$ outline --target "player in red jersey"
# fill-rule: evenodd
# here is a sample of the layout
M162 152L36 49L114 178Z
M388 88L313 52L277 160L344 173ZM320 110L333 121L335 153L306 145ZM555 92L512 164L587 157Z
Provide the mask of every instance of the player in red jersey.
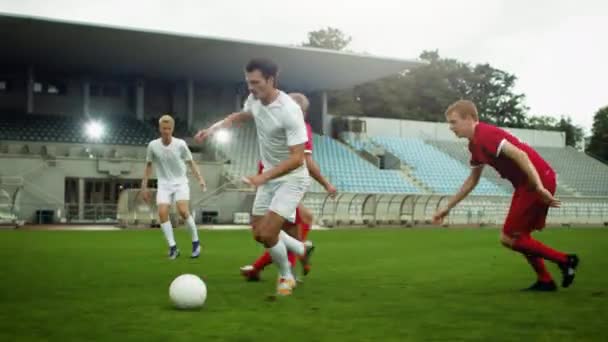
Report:
M297 238L301 241L306 241L309 232L313 221L313 216L310 210L300 203L296 211L296 218L294 223L285 222L283 228L288 234ZM310 174L315 180L319 182L332 197L336 195L336 188L326 179L322 176L318 164L312 159L313 143L313 138L311 126L306 122L308 140L305 144L305 161ZM240 268L241 274L248 280L259 280L260 272L268 265L272 264L272 259L269 253L265 252L251 265L247 265ZM298 93L290 93L289 95L299 104L305 117L309 106L309 102L305 95ZM311 269L311 264L304 262L304 259L300 259L302 266L304 275L307 275ZM288 252L288 259L293 269L297 259L295 254ZM263 164L258 161L258 173L263 173Z
M558 288L544 265L544 259L555 262L562 271L562 287L569 287L574 280L575 273L579 260L577 255L563 253L549 247L534 239L530 234L535 230L544 229L546 216L550 207L560 207L560 201L554 197L556 186L556 174L549 164L533 149L503 129L479 121L476 106L470 101L460 100L450 106L445 114L451 130L459 137L468 139L471 156L471 174L465 181L462 187L448 202L447 207L438 211L432 218L436 224L442 223L451 210L472 191L479 181L484 165L490 165L504 178L510 181L515 189L509 211L503 226L501 241L504 246L520 253L525 257L537 274L537 282L527 289L534 291L554 291Z

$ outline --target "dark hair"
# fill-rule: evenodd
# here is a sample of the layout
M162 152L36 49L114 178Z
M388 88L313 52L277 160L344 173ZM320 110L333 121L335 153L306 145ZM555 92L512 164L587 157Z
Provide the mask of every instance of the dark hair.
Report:
M269 59L265 58L254 58L249 61L244 69L248 72L252 72L256 70L260 71L265 79L272 77L276 80L279 69L276 63Z

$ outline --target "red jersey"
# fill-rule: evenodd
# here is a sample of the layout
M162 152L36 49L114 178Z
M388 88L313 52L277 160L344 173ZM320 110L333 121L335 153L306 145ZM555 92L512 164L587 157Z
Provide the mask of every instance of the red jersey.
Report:
M502 129L492 125L480 122L476 126L473 139L469 142L469 150L471 153L471 166L477 166L485 164L492 166L504 178L508 179L516 189L520 185L528 184L528 180L526 175L515 162L501 153L501 149L505 141L507 141L526 153L528 157L540 176L541 180L546 179L549 175L553 176L554 172L550 165L531 147L506 131Z
M312 129L309 123L306 122L306 127L308 139L305 143L304 145L305 151L305 153L310 154L312 154L313 146L313 138ZM258 174L262 174L264 167L262 161L258 161Z

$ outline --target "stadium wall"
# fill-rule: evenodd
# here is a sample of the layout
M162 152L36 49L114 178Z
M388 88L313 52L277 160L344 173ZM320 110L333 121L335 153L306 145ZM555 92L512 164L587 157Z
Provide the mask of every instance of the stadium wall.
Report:
M447 123L441 123L406 120L365 117L352 117L350 118L363 120L366 122L367 136L391 136L407 138L416 138L447 141L457 141L458 139L449 129ZM544 147L565 147L565 132L523 129L506 128L506 130L531 146Z
M22 194L20 206L20 218L30 222L35 222L36 210L65 210L65 178L106 179L141 179L143 173L144 161L140 159L130 159L116 160L100 158L94 159L59 157L52 159L48 159L38 155L28 155L30 156L4 154L0 156L0 176L23 176L25 184ZM199 166L208 184L209 189L213 190L219 186L223 169L220 163L199 162ZM193 202L198 201L203 195L195 180L191 177L190 181L191 187L191 197ZM119 174L115 176L108 175L113 172Z

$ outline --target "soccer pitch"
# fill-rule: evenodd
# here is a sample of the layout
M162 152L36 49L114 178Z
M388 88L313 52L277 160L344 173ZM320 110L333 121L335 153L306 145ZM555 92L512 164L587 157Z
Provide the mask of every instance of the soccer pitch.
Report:
M536 280L524 257L500 247L497 229L374 229L314 231L310 235L318 247L313 258L313 271L289 298L267 299L275 290L276 272L273 266L268 268L260 282L246 283L239 275L238 268L251 262L262 250L252 239L249 231L200 231L205 248L200 259L189 260L189 234L183 230L176 232L182 255L172 262L165 257L166 247L160 231L0 231L0 341L317 341L472 341L566 341L605 340L608 309L608 229L565 229L549 228L535 236L559 249L580 254L581 264L573 287L553 293L530 293L518 291ZM169 304L168 287L173 278L182 273L193 273L203 277L208 286L208 300L199 311L176 311ZM561 276L556 266L551 263L550 270L558 283Z

